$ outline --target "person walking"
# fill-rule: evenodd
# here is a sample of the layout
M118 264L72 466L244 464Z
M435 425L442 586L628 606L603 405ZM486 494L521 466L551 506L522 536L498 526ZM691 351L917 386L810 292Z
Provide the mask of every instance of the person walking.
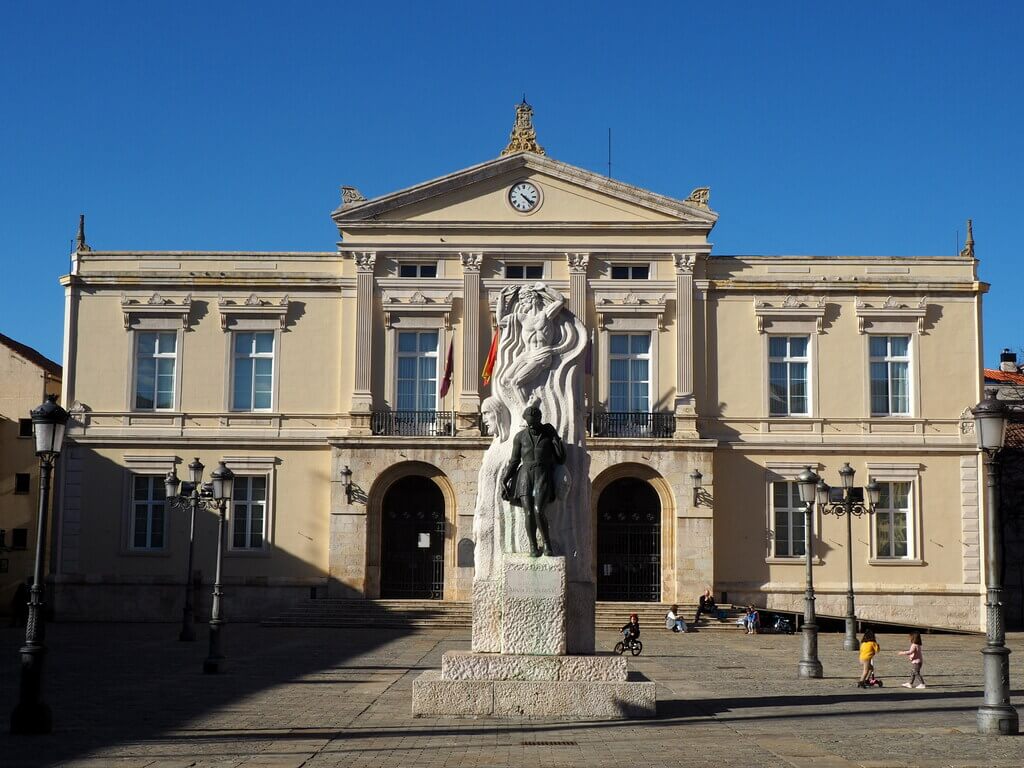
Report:
M920 633L915 631L909 635L910 643L909 650L897 652L897 655L907 656L912 670L910 680L901 684L902 687L923 689L926 688L921 672L923 661L922 642ZM915 686L915 679L917 683Z
M857 686L861 688L867 687L868 681L872 676L873 672L873 658L880 652L880 647L876 640L875 635L872 629L869 628L864 630L859 650L859 659L861 666L861 675Z

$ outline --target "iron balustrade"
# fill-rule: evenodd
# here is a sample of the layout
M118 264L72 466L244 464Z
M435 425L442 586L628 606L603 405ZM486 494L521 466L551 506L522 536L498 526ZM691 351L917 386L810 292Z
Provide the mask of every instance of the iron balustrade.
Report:
M670 413L630 412L604 412L591 412L588 420L590 436L597 437L671 438L675 431L675 415Z
M374 411L371 416L371 430L373 435L392 436L440 436L453 435L454 419L451 411L412 411L402 410L400 411Z

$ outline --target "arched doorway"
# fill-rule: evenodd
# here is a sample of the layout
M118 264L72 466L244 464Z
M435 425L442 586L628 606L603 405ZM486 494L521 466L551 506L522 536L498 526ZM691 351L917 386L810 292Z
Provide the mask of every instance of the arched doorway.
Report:
M645 480L628 477L614 480L601 492L597 506L597 599L601 601L661 602L661 504L657 491Z
M382 598L425 599L442 600L444 591L445 509L444 497L438 485L428 477L410 475L395 481L385 492L381 507L381 581L380 594Z

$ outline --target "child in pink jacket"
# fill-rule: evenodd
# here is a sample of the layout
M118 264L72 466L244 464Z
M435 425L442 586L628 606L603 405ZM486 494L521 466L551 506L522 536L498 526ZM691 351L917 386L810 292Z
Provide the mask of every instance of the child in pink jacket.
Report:
M907 656L912 668L911 676L909 682L902 683L902 687L922 689L926 687L925 683L921 674L921 669L923 661L922 644L921 636L919 632L914 632L910 634L910 646L908 650L898 652L898 655ZM915 680L917 681L916 687Z

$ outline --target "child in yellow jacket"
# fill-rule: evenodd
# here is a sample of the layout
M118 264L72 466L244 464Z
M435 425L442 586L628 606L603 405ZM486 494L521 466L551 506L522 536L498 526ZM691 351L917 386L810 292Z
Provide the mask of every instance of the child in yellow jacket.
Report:
M873 659L880 651L880 647L875 638L875 633L869 628L864 630L859 651L859 658L861 665L861 676L858 682L858 687L866 687L867 682L872 673Z

